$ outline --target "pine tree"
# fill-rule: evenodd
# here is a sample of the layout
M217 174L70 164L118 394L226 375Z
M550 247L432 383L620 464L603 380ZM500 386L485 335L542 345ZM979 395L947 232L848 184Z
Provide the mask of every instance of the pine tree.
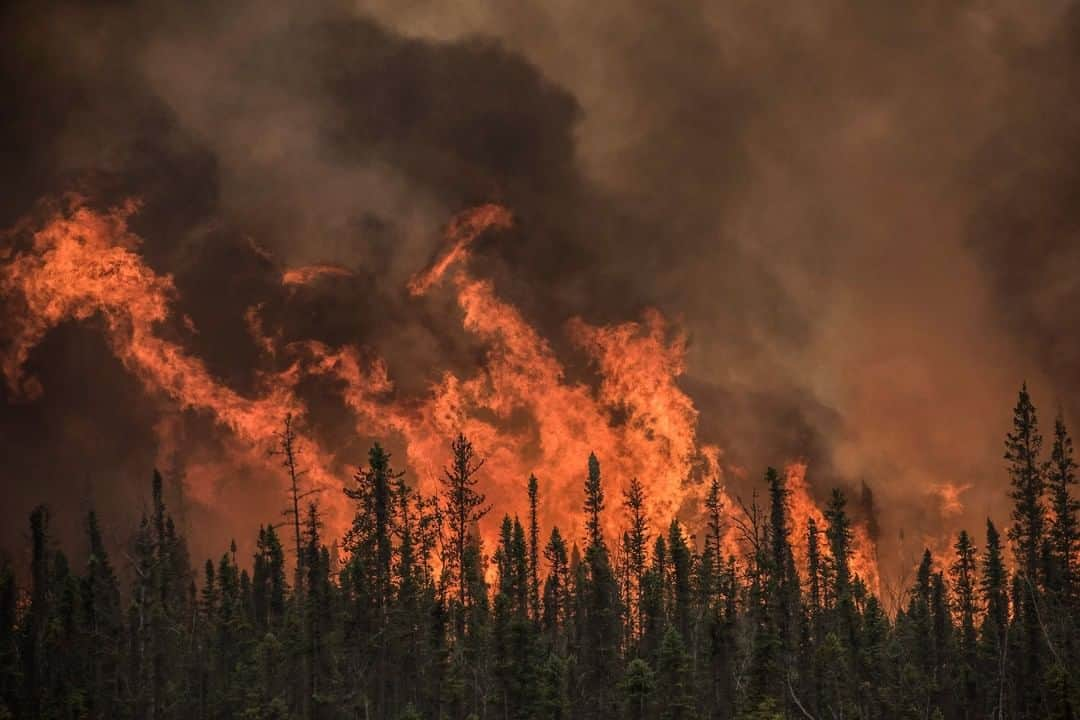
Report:
M494 604L493 635L495 673L498 685L497 695L502 705L502 717L527 718L535 707L537 686L531 672L536 656L534 625L530 619L528 589L530 583L524 529L518 521L505 516L501 527L499 547L496 552L496 562L498 570L498 586Z
M585 698L583 718L606 718L615 715L618 705L614 691L619 681L618 670L620 626L619 587L610 562L601 527L600 514L604 507L604 497L599 464L594 454L590 454L585 490L585 504L587 540L584 581L577 589L579 606L585 611L577 619Z
M302 707L304 716L310 720L331 716L335 704L336 674L334 666L337 655L333 623L333 587L329 574L329 555L321 540L321 520L317 505L311 501L305 514L303 551L304 587L302 602L306 680Z
M356 617L356 622L374 636L369 642L374 658L369 672L372 701L382 717L386 717L390 706L392 675L390 664L390 621L393 590L392 578L393 540L396 520L395 516L394 487L403 475L393 471L390 464L390 455L376 442L368 453L368 467L359 470L354 477L355 487L345 489L345 494L357 505L354 519L346 538L346 548L351 554L353 582L367 585L358 592L362 608L354 605L354 610L369 615L362 620Z
M1076 515L1080 509L1080 502L1072 497L1072 486L1077 483L1076 471L1077 465L1073 458L1073 443L1066 429L1063 418L1059 415L1055 422L1054 438L1047 478L1053 519L1049 532L1049 540L1051 551L1054 589L1068 608L1075 611L1077 605L1076 558L1080 548L1080 526Z
M304 585L302 563L304 556L301 529L301 505L314 491L302 491L300 483L307 471L300 468L298 438L294 426L294 417L288 413L284 420L282 430L275 435L275 446L271 454L281 457L281 463L288 475L288 492L289 506L282 514L291 519L294 532L296 563L296 581L294 585L297 591L301 591Z
M622 717L628 720L648 720L652 703L652 698L656 684L655 675L647 662L641 658L634 658L627 665L620 688L622 695L622 702L623 708Z
M90 693L88 708L90 714L100 717L115 717L120 714L123 626L123 619L119 584L107 553L95 512L91 511L87 518L87 531L89 547L86 575L82 582L82 602L85 632L88 641Z
M954 628L948 604L947 591L942 571L933 573L931 582L930 613L932 632L932 677L936 693L934 705L951 718L954 714L954 701L953 674L954 666L952 654Z
M530 615L535 622L539 622L541 611L540 602L539 557L540 553L539 540L538 505L538 479L531 473L528 481L529 515L528 552L529 570L529 599Z
M491 626L489 594L483 566L483 549L479 535L473 531L467 538L462 567L462 579L466 586L466 596L468 603L462 614L462 626L454 651L455 672L464 678L464 706L469 714L483 715L491 690L489 686L491 674L489 653Z
M632 478L624 495L624 506L629 524L626 541L626 551L630 590L627 599L627 614L631 635L635 641L640 641L642 630L642 596L647 554L648 526L645 510L645 495L643 486L637 478Z
M657 716L663 720L691 720L697 716L694 706L691 685L690 661L682 637L673 625L666 631L658 654L656 678L656 702L658 711Z
M705 545L715 563L713 570L717 577L721 576L724 557L723 537L725 528L723 516L725 511L723 504L723 489L719 475L715 475L712 479L706 496L705 505L707 513ZM718 595L717 600L718 605L720 600Z
M795 570L794 557L790 541L790 526L786 478L770 467L766 473L770 501L768 534L769 546L768 585L766 590L770 609L770 626L778 657L774 658L781 675L779 692L783 697L783 687L792 671L793 652L796 639L797 615L800 601L799 581Z
M819 616L823 606L822 589L821 584L822 562L820 547L820 531L814 518L810 517L807 522L807 588L808 594L807 598L809 613L813 625Z
M451 445L452 455L451 467L445 470L443 479L445 506L442 510L448 524L450 553L447 559L452 586L456 589L458 605L463 608L469 605L469 584L466 574L467 555L470 551L472 528L491 509L484 505L486 497L475 489L478 482L476 474L484 464L483 460L474 460L473 445L460 433Z
M959 693L957 700L958 716L964 720L973 720L981 715L978 702L979 688L976 617L978 613L978 604L976 594L976 582L977 564L975 547L966 531L961 530L954 546L955 559L950 569L956 610L959 621L958 654L959 665L956 669Z
M1025 385L1020 390L1018 402L1014 409L1013 430L1006 436L1004 457L1007 462L1012 488L1009 495L1015 503L1012 514L1015 525L1009 530L1009 537L1016 543L1016 555L1020 572L1033 593L1041 579L1039 571L1042 540L1045 521L1045 509L1042 502L1043 488L1043 476L1039 458L1042 442L1039 432L1035 408Z
M834 714L842 713L853 704L852 689L849 683L841 682L841 678L850 677L852 672L852 656L857 650L857 621L850 567L853 533L846 509L846 498L840 489L833 489L824 514L827 524L825 534L831 557L828 566L828 583L823 594L831 600L823 625L823 633L817 666L826 670L822 680L821 704Z
M570 574L566 546L557 527L554 527L544 551L544 555L549 565L549 573L545 582L544 593L542 626L549 637L549 641L554 645L557 637L562 629L567 611L567 596L570 584Z
M1009 618L1009 606L1007 586L1008 574L1005 568L999 533L988 518L987 522L985 551L982 560L982 572L979 584L981 597L985 610L981 626L979 639L980 675L986 678L984 708L987 717L1005 717L1006 709L1007 671L1007 637Z
M393 691L390 701L391 708L409 704L416 708L425 708L425 695L434 676L434 661L424 631L434 594L424 570L422 532L419 524L423 501L406 484L399 473L395 486L395 498L397 506L397 542L395 570L397 593L391 612L391 674Z
M643 580L641 607L641 627L640 654L651 662L655 660L668 624L668 610L665 593L668 570L667 544L663 535L659 535L654 544L652 562Z
M600 515L604 506L604 496L600 473L600 466L595 454L591 452L588 461L588 473L585 485L585 500L584 509L586 516L586 548L599 547L604 545Z
M285 618L288 587L286 579L284 550L273 526L268 525L260 528L256 546L257 550L253 562L252 592L256 625L261 631L280 629Z
M401 475L390 468L390 455L376 442L368 453L368 468L359 470L354 478L357 487L345 489L345 494L356 503L357 511L347 542L351 553L364 553L371 575L374 601L381 617L379 621L384 622L391 596L392 537L394 516L393 485Z
M850 521L846 513L846 500L840 489L834 489L825 512L825 517L828 524L826 534L831 555L832 595L837 607L841 608L843 604L850 603L851 584L850 561L852 542L852 533Z
M678 520L672 520L668 534L668 551L670 559L669 592L669 604L672 623L682 639L690 637L692 610L691 606L692 598L691 577L692 567L692 555Z
M665 532L649 539L641 484L632 480L623 496L627 524L613 562L603 530L604 488L599 464L592 455L585 481L585 546L570 550L556 527L542 550L547 570L541 592L537 481L529 478L527 523L506 515L490 558L485 555L479 522L486 511L471 446L459 435L439 500L411 490L377 444L347 493L357 507L339 567L336 541L327 546L314 504L301 518L300 575L286 583L285 553L273 525L261 525L249 567L232 542L207 563L198 583L192 577L186 544L165 504L161 474L154 473L147 511L123 551L130 583L120 584L95 513L86 517L87 562L73 566L53 543L45 508L32 512L26 588L20 592L10 567L0 560L0 720L17 717L222 720L405 719L597 720L610 717L738 720L804 717L938 719L1069 718L1080 701L1073 671L1076 643L1074 466L1065 425L1056 422L1049 464L1039 465L1034 410L1023 396L1008 443L1017 573L1009 576L998 531L988 519L985 550L980 554L965 531L957 536L946 572L925 552L903 606L892 620L853 569L854 528L843 494L835 490L825 510L824 547L818 521L808 518L805 585L795 567L786 479L768 471L769 507L752 502L730 518L743 543L740 556L725 554L723 490L715 477L706 492L703 550L696 554L691 526L671 518ZM1046 480L1043 519L1032 521L1032 484ZM1041 522L1034 562L1028 529Z
M1044 477L1040 459L1042 439L1038 429L1036 410L1031 401L1025 384L1020 391L1013 418L1013 431L1007 434L1004 454L1011 482L1010 496L1014 502L1012 513L1014 523L1009 532L1009 538L1013 541L1017 560L1016 588L1020 621L1017 627L1020 654L1016 701L1018 714L1022 717L1037 717L1039 700L1038 684L1043 672L1043 642L1039 607L1045 578L1042 559L1045 524L1045 508L1043 503Z

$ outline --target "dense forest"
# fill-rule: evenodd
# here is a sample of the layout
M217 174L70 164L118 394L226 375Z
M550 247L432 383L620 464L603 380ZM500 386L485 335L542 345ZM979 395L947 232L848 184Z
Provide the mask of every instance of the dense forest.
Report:
M291 485L285 523L274 519L259 530L255 558L238 558L235 545L195 572L183 537L164 502L161 475L153 473L152 504L128 546L109 552L93 511L86 518L86 550L73 562L55 546L44 506L29 516L31 566L24 581L11 567L0 568L0 718L297 719L733 718L763 720L774 718L1072 718L1080 701L1080 682L1073 673L1080 651L1076 464L1064 421L1057 418L1045 450L1027 388L1020 391L1004 455L1014 510L1004 534L989 519L977 537L960 531L947 558L925 554L894 618L851 568L852 524L842 491L832 491L822 528L810 522L805 562L796 560L784 474L766 470L760 498L734 508L722 507L719 480L714 481L695 540L677 520L664 528L648 527L645 487L634 480L620 498L609 497L596 456L588 458L584 487L585 533L577 539L537 526L536 509L541 488L535 478L521 479L532 513L500 519L497 546L485 549L476 528L492 512L477 484L481 460L463 435L453 441L437 498L418 495L377 443L345 492L355 505L355 519L339 547L323 536L317 495L306 496L289 422L277 440ZM621 538L606 537L601 517L614 511L625 521ZM743 551L732 556L720 539L732 522L738 527Z

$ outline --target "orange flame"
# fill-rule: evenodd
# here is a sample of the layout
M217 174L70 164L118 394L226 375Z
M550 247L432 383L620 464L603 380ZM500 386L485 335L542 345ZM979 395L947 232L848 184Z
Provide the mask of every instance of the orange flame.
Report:
M469 248L480 234L490 228L508 228L512 221L512 214L505 208L496 204L487 204L464 211L455 216L448 225L445 232L447 249L428 269L414 276L408 283L408 289L413 296L424 295L430 287L439 281L448 268L452 265L467 258L469 253Z
M814 501L810 493L806 478L806 463L796 462L788 465L785 470L792 522L792 543L800 573L805 574L806 568L809 521L813 519L819 531L825 531L827 524L824 514ZM854 523L853 530L852 555L850 565L854 574L861 578L873 593L878 593L880 586L876 544L871 537L865 523ZM822 553L827 556L829 552L827 543L821 543Z
M591 360L599 377L599 387L568 380L563 366L550 345L515 307L500 299L490 281L474 278L465 266L471 245L487 229L510 227L511 212L492 204L458 214L446 227L446 251L407 285L420 298L457 264L453 282L464 328L486 347L484 361L470 377L447 372L418 398L395 398L390 370L382 359L353 346L332 348L311 339L283 348L296 360L283 372L263 377L256 397L243 397L212 376L202 361L162 335L176 292L171 276L155 274L136 253L141 241L126 226L137 205L134 201L107 212L94 211L75 199L67 209L59 209L33 236L33 248L11 255L0 270L0 293L24 304L13 323L16 332L0 358L5 379L14 392L30 397L42 390L23 370L30 353L48 331L64 321L102 317L111 350L151 393L170 399L175 408L203 411L232 433L244 461L281 477L264 452L287 413L302 419L307 409L294 390L303 377L322 376L336 379L360 433L397 439L404 445L408 469L424 492L433 492L447 458L449 439L463 431L485 459L482 488L501 511L525 514L524 485L531 472L542 480L540 521L576 535L581 529L582 490L588 453L595 452L601 462L607 499L606 530L612 540L622 530L621 489L636 476L649 492L649 517L653 533L663 532L673 515L698 516L707 479L721 474L721 449L700 441L697 432L698 411L676 382L683 372L687 339L654 309L641 320L602 328L574 318L566 328L572 341ZM349 514L330 452L309 438L300 438L306 466L315 485L332 490L322 496L330 532L341 532ZM805 465L788 466L795 538L805 551L805 526L810 516L825 524L805 485ZM856 528L855 570L876 589L877 575L873 545L864 529ZM256 305L244 316L253 338L267 354L278 350L280 333L265 331ZM225 470L216 460L198 461L196 498L212 502L214 473ZM346 271L325 265L286 271L282 282L291 285ZM171 448L171 422L161 422L160 449ZM488 543L497 523L489 522Z
M283 272L281 280L283 285L288 286L308 285L324 277L332 277L345 278L350 277L354 274L348 269L336 265L324 264L318 264L288 269Z
M104 213L85 207L75 198L67 212L59 211L33 237L32 251L16 254L0 276L0 294L18 297L25 306L13 321L14 333L1 361L5 378L13 393L30 399L43 392L39 382L24 375L23 366L31 351L50 329L69 319L84 320L99 314L104 320L106 337L114 354L150 391L170 398L178 408L209 411L215 420L243 441L255 461L287 414L303 415L304 409L291 391L301 371L297 365L272 378L266 378L262 396L252 399L241 396L212 377L201 360L188 354L178 343L160 337L157 329L171 317L169 307L176 294L172 276L155 274L135 251L142 241L128 230L127 220L139 207L134 201ZM338 487L327 469L326 454L310 442L302 441L313 462L309 473L318 487Z

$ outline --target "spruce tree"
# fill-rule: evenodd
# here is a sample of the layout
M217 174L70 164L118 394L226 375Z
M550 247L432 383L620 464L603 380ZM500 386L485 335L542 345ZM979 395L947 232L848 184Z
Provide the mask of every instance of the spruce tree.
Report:
M958 684L957 709L958 716L964 720L973 720L981 715L979 704L979 680L976 618L979 610L976 592L977 559L975 547L966 531L961 530L954 546L955 558L950 570L956 611L959 620L958 651L958 665L955 669Z
M642 594L648 548L648 524L645 512L645 489L637 478L632 478L624 494L624 507L629 525L626 535L626 557L631 590L627 599L627 614L631 635L635 641L640 641L642 629Z
M658 653L655 692L658 718L662 720L691 720L697 716L693 700L691 681L690 660L682 637L673 625L666 631Z
M648 720L651 716L652 699L656 684L655 675L647 662L641 658L634 658L627 664L620 688L622 696L622 717L628 720Z
M444 471L443 484L445 505L442 511L447 523L449 533L448 542L450 550L447 559L451 585L455 588L459 607L466 608L469 603L469 582L466 576L466 567L470 550L473 526L491 509L485 506L485 496L476 490L478 479L476 475L485 462L481 459L476 461L473 446L462 433L451 444L452 458L450 467Z
M585 489L585 504L587 545L584 565L586 570L582 583L577 589L578 605L584 612L577 618L584 695L583 718L607 718L616 713L618 704L614 691L619 681L618 662L619 657L620 625L619 587L611 565L601 526L600 515L604 507L604 497L599 464L594 454L590 454Z
M770 467L766 473L770 501L768 534L769 548L767 603L770 609L769 632L774 635L766 640L775 646L777 656L772 659L777 665L780 693L783 697L783 688L793 670L793 652L796 639L797 617L800 599L799 582L794 563L794 557L790 541L790 524L786 478Z
M554 646L559 645L556 641L560 637L567 611L567 596L570 584L570 573L566 546L557 526L553 527L547 544L544 551L544 555L549 567L549 572L544 586L542 627L548 635L550 643Z
M668 534L668 553L670 558L669 589L668 597L672 624L678 632L685 645L685 639L690 637L692 609L691 604L693 598L691 584L692 554L681 527L677 520L672 520Z
M588 472L585 484L585 499L584 508L586 519L586 548L604 546L603 534L600 515L604 507L604 494L601 480L599 463L595 453L590 453L588 460Z
M535 622L539 622L541 613L540 602L539 558L540 552L539 542L538 503L538 479L531 473L528 482L529 518L528 549L528 559L529 581L528 586L530 615Z
M1039 432L1036 413L1025 384L1020 391L1013 415L1013 430L1006 435L1004 455L1011 483L1010 496L1014 503L1012 513L1013 525L1009 530L1009 538L1013 541L1017 565L1015 580L1019 619L1017 627L1020 657L1016 700L1018 714L1023 717L1037 717L1040 701L1038 685L1043 671L1043 632L1039 615L1045 576L1043 558L1045 522L1045 509L1043 501L1044 475L1040 459L1042 438Z
M1011 514L1015 524L1010 528L1009 537L1015 543L1018 568L1025 582L1030 588L1029 594L1033 594L1041 581L1040 558L1045 520L1045 509L1042 501L1044 480L1039 457L1042 443L1042 438L1039 432L1035 407L1032 403L1025 384L1020 390L1013 416L1013 430L1007 434L1005 442L1005 457L1012 487L1009 494L1015 503Z
M345 489L345 494L357 505L354 519L346 539L346 549L351 553L351 570L354 584L363 585L354 596L360 604L353 604L356 629L364 628L373 636L367 642L373 655L373 662L369 672L371 701L384 718L389 709L392 679L390 637L391 604L393 592L393 536L396 524L394 494L395 484L401 479L401 473L395 473L390 466L390 455L376 442L368 453L368 466L359 470L354 477L355 487Z
M1080 549L1080 526L1076 515L1080 509L1080 502L1072 496L1072 488L1077 482L1076 471L1077 465L1073 458L1073 444L1065 426L1063 418L1059 415L1055 421L1054 437L1047 477L1053 519L1049 532L1054 590L1068 610L1075 611L1077 607L1076 557Z
M114 717L120 714L122 671L123 616L119 584L103 540L96 514L92 510L87 516L87 529L89 552L85 576L82 582L82 601L85 631L88 642L89 685L91 689L88 700L88 709L91 715L102 717Z
M1005 716L1007 705L1007 637L1009 621L1008 574L1005 568L1000 536L993 523L987 518L985 550L981 562L982 571L979 583L981 599L985 610L979 632L979 659L980 675L986 679L983 706L986 716L1001 718Z

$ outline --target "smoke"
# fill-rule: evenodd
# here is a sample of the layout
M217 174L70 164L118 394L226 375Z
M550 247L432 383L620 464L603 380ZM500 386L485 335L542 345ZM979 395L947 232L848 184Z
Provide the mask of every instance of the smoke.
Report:
M1080 35L1072 3L967 2L663 3L355 3L25 3L9 7L0 32L6 96L0 114L5 159L0 224L46 213L37 202L75 189L101 210L138 196L142 208L128 219L148 268L176 287L164 338L201 362L214 383L251 401L297 360L284 348L314 341L330 356L346 345L386 362L394 405L418 402L447 377L473 378L490 358L488 342L461 322L461 288L444 280L418 301L408 293L408 281L443 252L441 227L461 209L494 201L513 212L513 227L477 237L468 274L547 343L567 387L589 387L593 398L636 389L605 383L617 358L589 345L618 327L665 348L686 347L676 379L694 409L692 447L715 446L731 493L747 494L767 465L804 461L807 491L819 504L833 485L845 487L877 528L886 574L916 559L924 543L943 548L948 534L1006 514L1000 446L1016 386L1027 378L1046 420L1058 406L1072 419L1080 348L1070 309L1077 299L1074 149L1080 146L1080 109L1071 86ZM187 479L189 516L208 552L279 513L280 479L202 411L177 410L125 370L97 317L53 326L30 352L24 369L43 389L32 403L3 390L4 504L15 519L44 499L70 520L87 501L115 509L113 523L139 504L152 463L175 457L175 476L213 477L208 487ZM307 375L290 388L329 467L344 478L377 432L360 429L335 372ZM26 234L13 233L0 254L25 250ZM648 308L656 308L671 326L649 330ZM9 522L0 544L15 547L20 522ZM394 460L407 465L408 450L398 437Z

